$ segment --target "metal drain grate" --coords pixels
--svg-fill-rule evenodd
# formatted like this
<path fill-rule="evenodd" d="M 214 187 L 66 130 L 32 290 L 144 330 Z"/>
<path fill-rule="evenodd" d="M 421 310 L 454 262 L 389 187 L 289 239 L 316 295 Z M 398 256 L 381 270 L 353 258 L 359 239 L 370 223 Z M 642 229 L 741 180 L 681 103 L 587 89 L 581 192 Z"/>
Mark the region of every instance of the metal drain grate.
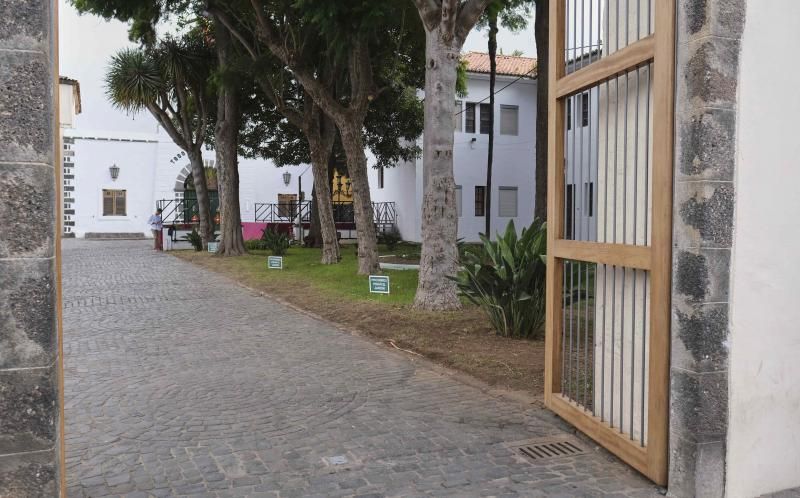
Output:
<path fill-rule="evenodd" d="M 581 455 L 587 453 L 574 439 L 565 437 L 552 437 L 533 440 L 515 444 L 512 448 L 530 460 L 538 461 L 548 459 Z"/>

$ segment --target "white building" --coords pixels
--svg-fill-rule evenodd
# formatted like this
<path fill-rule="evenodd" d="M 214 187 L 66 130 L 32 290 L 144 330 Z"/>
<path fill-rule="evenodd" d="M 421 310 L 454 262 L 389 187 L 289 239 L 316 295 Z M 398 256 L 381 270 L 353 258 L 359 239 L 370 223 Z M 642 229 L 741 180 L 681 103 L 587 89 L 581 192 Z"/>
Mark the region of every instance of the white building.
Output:
<path fill-rule="evenodd" d="M 160 201 L 182 200 L 187 180 L 191 184 L 189 163 L 184 152 L 175 145 L 163 131 L 152 134 L 69 129 L 64 131 L 65 147 L 69 147 L 74 173 L 71 184 L 67 186 L 74 199 L 72 215 L 73 230 L 77 237 L 125 237 L 150 236 L 147 221 Z M 240 158 L 240 202 L 245 233 L 252 238 L 261 234 L 255 226 L 255 205 L 260 202 L 277 202 L 279 195 L 297 195 L 297 177 L 306 167 L 301 165 L 278 168 L 267 160 Z M 215 155 L 214 150 L 204 150 L 203 155 L 207 167 L 214 167 Z M 286 171 L 291 174 L 290 183 L 285 186 L 283 176 Z M 302 176 L 310 183 L 310 171 Z"/>
<path fill-rule="evenodd" d="M 60 209 L 62 220 L 63 234 L 68 237 L 74 236 L 74 188 L 75 182 L 72 158 L 74 152 L 72 148 L 72 141 L 65 138 L 65 131 L 74 128 L 76 116 L 81 113 L 81 103 L 80 86 L 77 80 L 64 77 L 59 77 L 59 121 L 62 147 L 62 167 L 61 178 L 62 182 L 61 189 L 62 198 Z"/>
<path fill-rule="evenodd" d="M 495 105 L 495 132 L 491 202 L 492 232 L 502 231 L 511 219 L 519 229 L 533 222 L 534 204 L 535 171 L 536 71 L 536 60 L 531 58 L 498 55 Z M 469 52 L 464 58 L 467 64 L 467 95 L 456 102 L 454 153 L 454 174 L 457 187 L 458 237 L 468 241 L 477 241 L 479 233 L 484 232 L 486 211 L 485 198 L 488 139 L 489 63 L 488 54 Z M 369 176 L 373 202 L 396 202 L 398 228 L 404 240 L 421 241 L 422 177 L 422 156 L 413 161 L 400 163 L 394 168 L 370 169 Z"/>

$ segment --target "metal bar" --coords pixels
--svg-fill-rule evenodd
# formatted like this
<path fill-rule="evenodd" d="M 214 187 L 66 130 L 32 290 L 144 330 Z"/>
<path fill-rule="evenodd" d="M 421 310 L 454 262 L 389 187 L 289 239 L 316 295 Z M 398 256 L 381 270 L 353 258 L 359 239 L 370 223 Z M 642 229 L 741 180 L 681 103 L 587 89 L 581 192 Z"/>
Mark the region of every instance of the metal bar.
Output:
<path fill-rule="evenodd" d="M 586 404 L 589 381 L 588 369 L 589 363 L 588 361 L 590 352 L 589 345 L 589 293 L 591 288 L 589 279 L 590 271 L 590 263 L 584 263 L 586 271 L 585 286 L 586 286 L 585 297 L 585 304 L 584 308 L 585 312 L 584 327 L 584 376 L 584 407 Z"/>
<path fill-rule="evenodd" d="M 569 299 L 570 303 L 569 314 L 569 344 L 568 377 L 568 390 L 567 394 L 570 399 L 574 399 L 572 394 L 574 385 L 573 380 L 572 357 L 573 359 L 573 322 L 574 294 L 574 275 L 573 262 L 569 261 L 570 284 L 569 287 Z"/>
<path fill-rule="evenodd" d="M 619 380 L 620 388 L 620 418 L 619 429 L 622 433 L 624 429 L 624 385 L 625 371 L 624 367 L 625 349 L 625 292 L 627 276 L 627 268 L 623 267 L 621 295 L 621 300 L 620 323 L 621 327 L 620 332 L 620 376 Z"/>
<path fill-rule="evenodd" d="M 643 312 L 643 316 L 642 320 L 644 325 L 643 328 L 642 353 L 641 364 L 642 375 L 641 392 L 642 405 L 641 414 L 640 444 L 644 447 L 645 435 L 645 414 L 647 405 L 647 401 L 645 397 L 645 387 L 647 380 L 647 366 L 646 362 L 647 338 L 647 288 L 648 272 L 644 272 Z"/>
<path fill-rule="evenodd" d="M 612 287 L 612 304 L 611 337 L 611 353 L 610 357 L 611 363 L 610 380 L 609 378 L 610 390 L 610 413 L 609 422 L 612 427 L 614 426 L 614 405 L 615 399 L 614 395 L 615 379 L 615 368 L 616 326 L 615 320 L 616 316 L 616 265 L 611 268 L 613 272 Z"/>
<path fill-rule="evenodd" d="M 581 310 L 584 303 L 584 300 L 582 296 L 582 276 L 583 262 L 577 261 L 578 283 L 577 289 L 578 301 L 577 317 L 576 330 L 577 335 L 576 340 L 575 368 L 576 376 L 576 390 L 573 398 L 577 404 L 579 399 L 581 379 L 581 372 L 580 368 L 581 364 Z M 575 293 L 575 289 L 573 289 L 573 296 Z"/>

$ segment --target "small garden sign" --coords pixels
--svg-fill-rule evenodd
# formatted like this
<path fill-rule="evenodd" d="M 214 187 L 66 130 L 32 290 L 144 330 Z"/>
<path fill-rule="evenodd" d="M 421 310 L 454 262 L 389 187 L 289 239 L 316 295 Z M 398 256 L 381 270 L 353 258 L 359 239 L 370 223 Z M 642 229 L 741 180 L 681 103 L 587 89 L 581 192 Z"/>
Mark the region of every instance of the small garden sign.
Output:
<path fill-rule="evenodd" d="M 370 293 L 390 294 L 390 280 L 388 276 L 369 275 L 369 283 Z"/>
<path fill-rule="evenodd" d="M 208 242 L 208 244 L 207 249 L 209 253 L 217 253 L 218 251 L 218 242 Z"/>
<path fill-rule="evenodd" d="M 283 267 L 283 258 L 280 256 L 268 256 L 267 265 L 268 269 L 282 269 Z"/>

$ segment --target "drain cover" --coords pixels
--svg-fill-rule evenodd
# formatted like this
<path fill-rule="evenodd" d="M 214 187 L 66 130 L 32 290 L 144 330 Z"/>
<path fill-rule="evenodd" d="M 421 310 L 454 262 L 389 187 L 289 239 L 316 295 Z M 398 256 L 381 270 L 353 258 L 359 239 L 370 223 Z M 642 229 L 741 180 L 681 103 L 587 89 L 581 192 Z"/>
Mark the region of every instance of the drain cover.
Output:
<path fill-rule="evenodd" d="M 329 465 L 344 465 L 348 463 L 349 462 L 346 456 L 342 455 L 338 455 L 336 456 L 326 457 L 325 459 Z"/>
<path fill-rule="evenodd" d="M 573 439 L 568 437 L 550 437 L 546 438 L 535 439 L 513 444 L 511 448 L 528 459 L 536 461 L 564 457 L 575 456 L 585 454 L 585 450 Z"/>

